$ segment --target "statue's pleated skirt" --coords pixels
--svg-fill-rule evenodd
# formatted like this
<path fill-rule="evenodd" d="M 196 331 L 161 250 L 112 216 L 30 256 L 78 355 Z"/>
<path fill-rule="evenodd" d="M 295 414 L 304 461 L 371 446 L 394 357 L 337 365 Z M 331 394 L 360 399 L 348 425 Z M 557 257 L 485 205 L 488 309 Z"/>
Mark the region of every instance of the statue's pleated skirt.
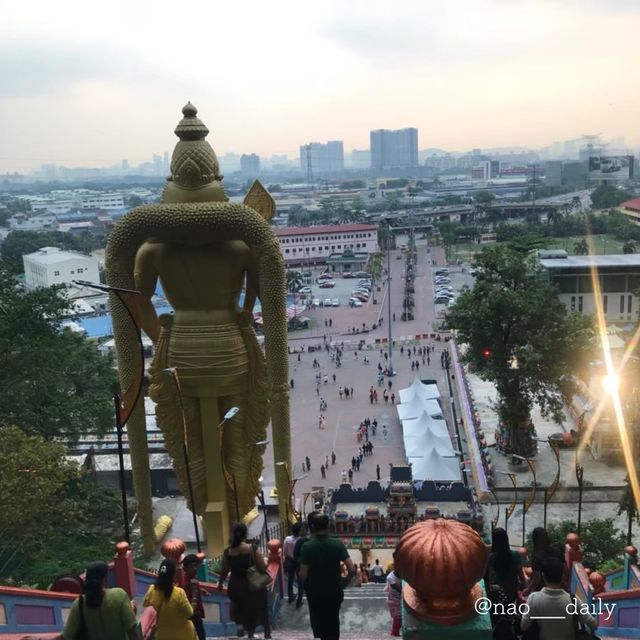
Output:
<path fill-rule="evenodd" d="M 168 358 L 171 367 L 177 367 L 179 377 L 188 394 L 196 386 L 204 391 L 204 395 L 227 395 L 246 391 L 249 361 L 244 340 L 239 326 L 236 322 L 211 326 L 181 326 L 175 323 L 171 330 Z"/>

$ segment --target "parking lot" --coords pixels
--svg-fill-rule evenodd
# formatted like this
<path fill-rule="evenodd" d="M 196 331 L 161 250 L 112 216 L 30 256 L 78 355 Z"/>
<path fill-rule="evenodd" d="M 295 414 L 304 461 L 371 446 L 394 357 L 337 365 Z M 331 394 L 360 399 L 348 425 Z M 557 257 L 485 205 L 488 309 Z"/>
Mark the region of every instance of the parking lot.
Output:
<path fill-rule="evenodd" d="M 464 286 L 472 287 L 474 279 L 469 272 L 469 265 L 453 265 L 448 268 L 447 276 L 450 282 L 444 286 L 449 286 L 453 293 L 453 298 L 450 299 L 455 300 Z M 434 305 L 436 310 L 436 314 L 440 317 L 449 305 L 445 302 L 435 303 L 435 292 L 437 285 L 435 281 L 436 275 L 436 268 L 431 268 L 431 280 L 430 284 L 432 288 L 430 294 L 434 299 Z"/>
<path fill-rule="evenodd" d="M 321 268 L 311 272 L 313 275 L 313 282 L 307 285 L 311 288 L 311 294 L 306 294 L 305 298 L 309 300 L 319 300 L 322 307 L 326 306 L 336 306 L 332 303 L 336 298 L 339 302 L 339 306 L 348 306 L 349 300 L 353 291 L 358 287 L 359 278 L 345 278 L 339 274 L 335 274 L 333 281 L 336 285 L 331 288 L 327 288 L 321 287 L 322 281 L 318 281 L 318 277 L 322 272 Z M 373 299 L 376 295 L 381 296 L 381 292 L 372 292 L 369 302 L 363 304 L 363 306 L 371 304 Z M 329 300 L 331 301 L 331 305 L 324 304 Z"/>

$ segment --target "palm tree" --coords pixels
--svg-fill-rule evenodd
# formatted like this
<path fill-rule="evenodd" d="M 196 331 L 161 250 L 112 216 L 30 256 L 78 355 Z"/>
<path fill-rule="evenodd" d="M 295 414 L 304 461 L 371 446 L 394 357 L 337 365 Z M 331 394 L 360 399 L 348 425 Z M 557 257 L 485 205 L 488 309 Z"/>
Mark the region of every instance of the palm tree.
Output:
<path fill-rule="evenodd" d="M 574 244 L 574 253 L 577 255 L 587 255 L 589 251 L 588 242 L 584 238 Z"/>
<path fill-rule="evenodd" d="M 635 253 L 636 248 L 635 241 L 629 239 L 624 242 L 622 249 L 624 255 L 625 254 L 631 254 Z"/>
<path fill-rule="evenodd" d="M 287 288 L 290 293 L 294 293 L 298 291 L 302 286 L 303 282 L 303 277 L 300 271 L 292 270 L 288 270 L 286 274 Z"/>

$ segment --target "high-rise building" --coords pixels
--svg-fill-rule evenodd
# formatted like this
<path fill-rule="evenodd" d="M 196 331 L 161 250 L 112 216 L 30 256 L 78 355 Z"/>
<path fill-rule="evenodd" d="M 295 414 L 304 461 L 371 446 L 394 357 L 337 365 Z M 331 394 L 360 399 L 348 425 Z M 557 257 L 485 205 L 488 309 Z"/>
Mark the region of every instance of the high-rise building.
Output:
<path fill-rule="evenodd" d="M 242 154 L 240 158 L 240 162 L 241 172 L 247 177 L 257 177 L 260 172 L 260 158 L 257 154 L 254 153 L 250 154 Z"/>
<path fill-rule="evenodd" d="M 374 130 L 370 132 L 371 168 L 377 170 L 382 170 L 390 168 L 414 168 L 418 166 L 418 131 L 416 127 L 397 130 Z"/>
<path fill-rule="evenodd" d="M 307 173 L 310 165 L 312 175 L 323 174 L 338 173 L 344 171 L 344 154 L 342 141 L 329 141 L 325 143 L 314 142 L 300 146 L 300 167 L 303 172 Z"/>
<path fill-rule="evenodd" d="M 351 165 L 353 168 L 368 169 L 371 165 L 371 154 L 368 149 L 362 150 L 353 149 L 351 153 Z"/>
<path fill-rule="evenodd" d="M 554 160 L 545 162 L 545 185 L 555 187 L 561 186 L 563 181 L 563 163 L 559 160 Z"/>

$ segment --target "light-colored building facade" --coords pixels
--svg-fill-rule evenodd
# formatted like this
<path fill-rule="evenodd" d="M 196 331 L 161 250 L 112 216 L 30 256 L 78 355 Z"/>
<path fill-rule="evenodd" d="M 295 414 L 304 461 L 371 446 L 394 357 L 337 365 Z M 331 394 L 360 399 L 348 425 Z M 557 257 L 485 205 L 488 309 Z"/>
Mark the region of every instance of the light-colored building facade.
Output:
<path fill-rule="evenodd" d="M 26 286 L 31 289 L 62 284 L 70 284 L 75 280 L 84 280 L 94 282 L 99 282 L 99 263 L 95 258 L 76 252 L 64 251 L 55 247 L 45 247 L 35 252 L 24 255 L 23 260 Z"/>
<path fill-rule="evenodd" d="M 628 323 L 637 320 L 640 285 L 640 254 L 580 256 L 569 256 L 565 251 L 540 251 L 540 263 L 549 279 L 558 289 L 559 298 L 569 310 L 592 315 L 596 315 L 596 300 L 590 266 L 594 264 L 598 273 L 601 302 L 607 322 Z"/>
<path fill-rule="evenodd" d="M 312 175 L 338 173 L 344 171 L 344 157 L 343 142 L 339 140 L 323 143 L 315 142 L 300 146 L 300 168 L 305 175 L 308 171 L 310 162 Z"/>
<path fill-rule="evenodd" d="M 286 227 L 274 230 L 280 244 L 283 257 L 288 265 L 323 264 L 331 254 L 342 253 L 348 249 L 356 253 L 372 254 L 378 251 L 377 226 L 368 224 L 345 224 L 343 225 L 323 225 L 307 227 Z"/>
<path fill-rule="evenodd" d="M 414 168 L 418 166 L 418 128 L 406 128 L 398 130 L 374 130 L 370 131 L 371 168 L 379 171 L 392 168 Z"/>
<path fill-rule="evenodd" d="M 245 176 L 250 177 L 257 177 L 260 173 L 260 158 L 257 154 L 254 153 L 250 154 L 242 154 L 240 158 L 241 171 Z"/>

